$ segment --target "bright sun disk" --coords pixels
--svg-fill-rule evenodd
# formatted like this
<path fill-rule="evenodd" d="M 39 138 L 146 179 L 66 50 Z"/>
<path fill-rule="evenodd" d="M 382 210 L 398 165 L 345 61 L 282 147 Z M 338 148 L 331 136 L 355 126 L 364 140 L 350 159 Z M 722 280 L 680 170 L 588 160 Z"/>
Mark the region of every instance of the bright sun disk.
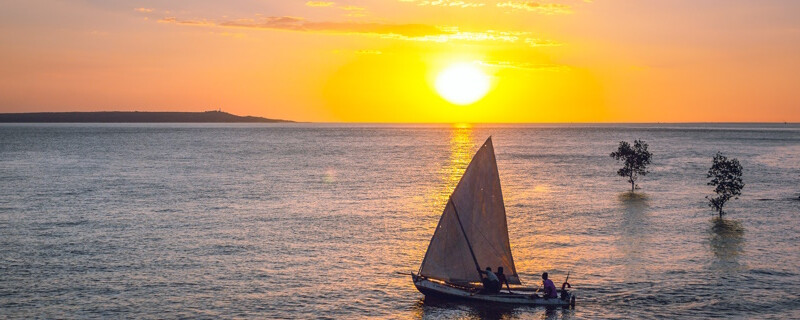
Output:
<path fill-rule="evenodd" d="M 489 89 L 490 85 L 489 77 L 483 71 L 471 64 L 459 63 L 450 66 L 439 74 L 436 80 L 435 86 L 438 93 L 445 99 L 452 103 L 460 105 L 467 105 L 476 102 L 486 95 Z"/>

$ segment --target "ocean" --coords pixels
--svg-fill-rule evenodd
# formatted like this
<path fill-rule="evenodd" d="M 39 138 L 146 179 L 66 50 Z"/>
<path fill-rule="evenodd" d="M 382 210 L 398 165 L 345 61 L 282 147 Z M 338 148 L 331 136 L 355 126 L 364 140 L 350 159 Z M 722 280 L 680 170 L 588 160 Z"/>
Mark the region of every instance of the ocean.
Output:
<path fill-rule="evenodd" d="M 0 318 L 464 318 L 468 319 L 703 318 L 800 319 L 800 124 L 628 124 L 430 125 L 332 124 L 1 124 L 0 129 Z M 493 141 L 503 189 L 512 250 L 522 283 L 536 287 L 544 270 L 559 285 L 568 273 L 578 298 L 576 308 L 515 307 L 428 300 L 415 289 L 407 272 L 417 271 L 444 205 L 475 151 L 490 135 Z M 742 162 L 745 186 L 741 198 L 728 202 L 724 219 L 719 221 L 704 197 L 712 192 L 705 175 L 717 150 Z M 621 140 L 645 139 L 654 155 L 649 174 L 641 178 L 636 193 L 616 171 L 619 166 L 609 155 Z"/>

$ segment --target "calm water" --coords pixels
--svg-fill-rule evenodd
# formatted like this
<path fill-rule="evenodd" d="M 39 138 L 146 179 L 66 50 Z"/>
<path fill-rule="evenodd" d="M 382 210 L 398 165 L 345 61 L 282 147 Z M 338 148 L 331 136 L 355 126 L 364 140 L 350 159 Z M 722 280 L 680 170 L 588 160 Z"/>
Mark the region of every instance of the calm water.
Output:
<path fill-rule="evenodd" d="M 64 125 L 0 125 L 0 318 L 126 317 L 149 318 L 354 318 L 655 318 L 800 318 L 800 200 L 800 125 L 673 125 L 479 126 L 464 129 L 446 126 L 312 125 Z M 575 310 L 523 307 L 509 308 L 425 300 L 408 278 L 394 273 L 416 271 L 447 198 L 477 147 L 492 134 L 507 208 L 512 250 L 523 282 L 535 286 L 540 273 L 547 270 L 558 284 L 569 271 L 580 296 Z M 745 170 L 744 196 L 729 203 L 729 214 L 724 221 L 715 220 L 703 197 L 711 192 L 704 175 L 718 149 L 740 160 Z M 619 140 L 646 139 L 654 156 L 651 174 L 643 178 L 636 196 L 627 193 L 628 184 L 615 174 L 618 165 L 608 156 Z"/>

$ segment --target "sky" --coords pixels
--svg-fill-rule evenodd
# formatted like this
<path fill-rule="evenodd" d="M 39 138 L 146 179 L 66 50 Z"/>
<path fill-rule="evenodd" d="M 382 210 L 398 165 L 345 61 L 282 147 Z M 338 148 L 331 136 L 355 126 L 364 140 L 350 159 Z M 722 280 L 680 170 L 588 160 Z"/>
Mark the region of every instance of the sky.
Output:
<path fill-rule="evenodd" d="M 683 0 L 559 0 L 537 1 L 443 0 L 340 0 L 326 1 L 262 0 L 223 1 L 213 0 L 70 0 L 3 0 L 0 9 L 0 112 L 119 111 L 203 111 L 220 109 L 229 113 L 300 121 L 343 122 L 800 122 L 800 0 L 741 1 Z M 454 64 L 470 64 L 490 77 L 490 88 L 485 97 L 469 105 L 455 105 L 438 94 L 434 85 L 439 74 Z"/>

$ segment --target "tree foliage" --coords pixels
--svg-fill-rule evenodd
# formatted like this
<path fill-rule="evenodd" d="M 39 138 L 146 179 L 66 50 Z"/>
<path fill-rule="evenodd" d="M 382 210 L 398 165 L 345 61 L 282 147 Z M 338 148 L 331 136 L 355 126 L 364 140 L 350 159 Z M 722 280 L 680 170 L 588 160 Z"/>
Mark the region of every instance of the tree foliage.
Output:
<path fill-rule="evenodd" d="M 712 179 L 706 184 L 715 187 L 714 191 L 717 196 L 713 197 L 705 196 L 710 201 L 709 206 L 713 209 L 718 212 L 720 218 L 725 214 L 723 207 L 727 201 L 733 198 L 737 200 L 744 185 L 742 178 L 742 167 L 737 159 L 734 158 L 730 160 L 719 152 L 713 157 L 713 163 L 707 174 L 707 178 Z"/>
<path fill-rule="evenodd" d="M 610 156 L 616 160 L 624 162 L 624 166 L 616 172 L 619 176 L 626 177 L 628 182 L 631 183 L 631 192 L 635 191 L 635 183 L 639 176 L 644 176 L 650 171 L 647 171 L 647 167 L 651 162 L 652 155 L 648 150 L 648 144 L 641 140 L 634 140 L 633 148 L 627 141 L 620 141 L 617 151 L 611 153 Z"/>

